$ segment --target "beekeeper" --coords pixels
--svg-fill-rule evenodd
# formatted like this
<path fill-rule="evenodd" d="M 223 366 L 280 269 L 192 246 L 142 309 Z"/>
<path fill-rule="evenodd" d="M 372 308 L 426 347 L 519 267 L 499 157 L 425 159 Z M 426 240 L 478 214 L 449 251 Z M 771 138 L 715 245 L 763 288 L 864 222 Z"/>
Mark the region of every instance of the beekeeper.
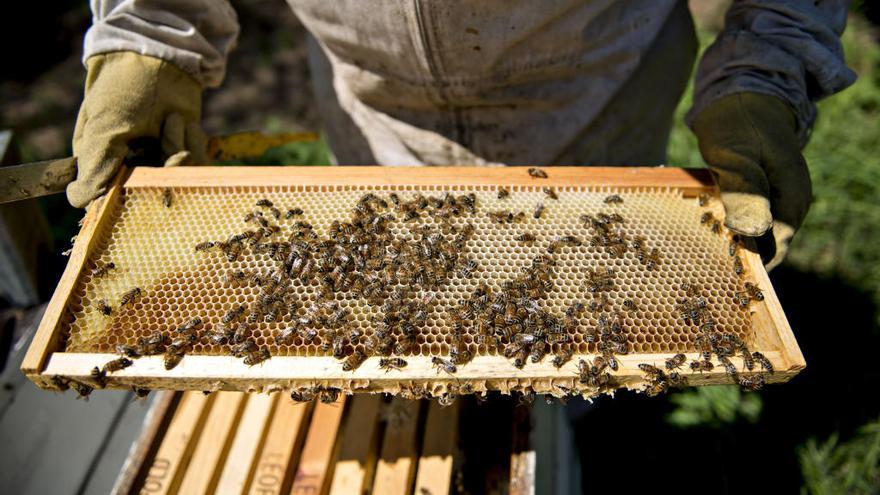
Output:
<path fill-rule="evenodd" d="M 309 55 L 315 92 L 331 150 L 339 164 L 422 165 L 662 165 L 675 108 L 687 85 L 698 47 L 687 2 L 672 0 L 456 0 L 289 0 L 291 7 L 313 37 Z M 685 119 L 696 135 L 704 158 L 718 179 L 726 212 L 726 226 L 736 232 L 757 238 L 769 267 L 779 263 L 810 205 L 811 183 L 802 151 L 816 116 L 815 101 L 853 84 L 856 75 L 845 65 L 839 37 L 845 27 L 847 2 L 840 0 L 736 1 L 727 13 L 724 28 L 702 59 L 697 70 L 693 105 Z M 200 126 L 202 89 L 220 85 L 239 31 L 235 12 L 226 0 L 92 0 L 93 23 L 85 38 L 86 89 L 76 126 L 73 145 L 79 166 L 77 178 L 66 190 L 71 204 L 80 208 L 101 194 L 127 154 L 133 138 L 159 137 L 167 165 L 204 161 L 205 138 Z"/>

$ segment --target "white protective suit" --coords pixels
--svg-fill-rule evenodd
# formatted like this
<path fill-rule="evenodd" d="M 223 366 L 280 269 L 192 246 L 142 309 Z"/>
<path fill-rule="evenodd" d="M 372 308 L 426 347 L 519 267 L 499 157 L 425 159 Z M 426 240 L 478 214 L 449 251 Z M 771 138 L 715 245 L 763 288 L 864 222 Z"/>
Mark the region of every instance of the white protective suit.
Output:
<path fill-rule="evenodd" d="M 317 41 L 310 51 L 316 93 L 332 150 L 340 164 L 419 165 L 530 164 L 585 165 L 650 165 L 663 163 L 674 109 L 689 78 L 697 48 L 692 21 L 684 1 L 671 0 L 330 0 L 288 0 L 292 8 Z M 698 71 L 690 119 L 715 98 L 746 90 L 776 96 L 789 104 L 797 116 L 801 138 L 805 141 L 815 115 L 814 102 L 851 84 L 856 77 L 844 62 L 839 37 L 846 23 L 846 0 L 736 1 L 727 14 L 725 29 L 704 56 Z M 123 49 L 168 60 L 209 88 L 221 84 L 228 52 L 234 47 L 239 28 L 233 8 L 224 0 L 92 0 L 94 23 L 87 34 L 84 57 Z"/>

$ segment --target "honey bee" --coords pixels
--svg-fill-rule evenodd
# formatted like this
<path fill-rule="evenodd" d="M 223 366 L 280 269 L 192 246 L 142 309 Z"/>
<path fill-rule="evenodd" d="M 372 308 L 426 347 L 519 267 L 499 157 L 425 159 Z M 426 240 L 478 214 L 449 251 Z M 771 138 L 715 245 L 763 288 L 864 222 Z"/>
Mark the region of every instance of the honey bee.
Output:
<path fill-rule="evenodd" d="M 116 359 L 115 359 L 108 362 L 103 366 L 102 371 L 104 373 L 110 373 L 124 369 L 132 365 L 133 361 L 125 357 L 121 357 Z"/>
<path fill-rule="evenodd" d="M 751 298 L 747 292 L 738 291 L 734 293 L 734 300 L 740 307 L 744 308 L 748 308 L 750 303 Z"/>
<path fill-rule="evenodd" d="M 229 323 L 239 318 L 243 314 L 247 307 L 243 305 L 239 305 L 227 311 L 224 315 L 221 320 L 224 323 Z"/>
<path fill-rule="evenodd" d="M 548 198 L 555 200 L 559 200 L 558 195 L 556 192 L 554 188 L 548 187 L 544 187 L 542 190 Z"/>
<path fill-rule="evenodd" d="M 51 384 L 53 388 L 57 391 L 63 392 L 69 389 L 70 387 L 69 381 L 57 375 L 53 375 L 50 379 Z"/>
<path fill-rule="evenodd" d="M 714 215 L 710 212 L 705 212 L 701 215 L 700 219 L 700 223 L 705 225 L 706 224 L 710 224 L 714 219 Z"/>
<path fill-rule="evenodd" d="M 606 204 L 622 204 L 623 200 L 621 196 L 617 194 L 613 194 L 604 198 L 603 202 Z"/>
<path fill-rule="evenodd" d="M 290 394 L 291 399 L 296 402 L 310 402 L 315 399 L 316 395 L 320 390 L 316 387 L 312 387 L 314 388 L 299 390 L 292 390 Z"/>
<path fill-rule="evenodd" d="M 735 383 L 737 381 L 738 373 L 736 368 L 730 360 L 725 356 L 719 356 L 718 358 L 721 363 L 725 369 L 725 372 L 734 379 Z"/>
<path fill-rule="evenodd" d="M 91 378 L 98 388 L 104 388 L 106 385 L 106 372 L 96 366 L 90 372 Z"/>
<path fill-rule="evenodd" d="M 297 207 L 297 208 L 288 209 L 285 214 L 285 218 L 288 219 L 292 218 L 295 216 L 300 216 L 304 214 L 304 212 L 302 209 Z"/>
<path fill-rule="evenodd" d="M 69 384 L 78 394 L 77 399 L 83 399 L 87 401 L 89 396 L 94 389 L 94 388 L 88 385 L 78 382 L 79 381 L 70 380 Z"/>
<path fill-rule="evenodd" d="M 247 339 L 237 344 L 234 344 L 230 349 L 233 356 L 238 357 L 243 357 L 248 354 L 252 352 L 257 350 L 257 346 L 255 342 L 251 339 Z"/>
<path fill-rule="evenodd" d="M 637 259 L 644 264 L 646 268 L 650 271 L 654 270 L 660 263 L 660 253 L 657 248 L 653 248 L 649 253 L 643 250 L 637 253 Z"/>
<path fill-rule="evenodd" d="M 711 361 L 707 360 L 697 361 L 699 360 L 695 360 L 690 363 L 690 368 L 692 372 L 709 372 L 713 370 L 714 366 Z"/>
<path fill-rule="evenodd" d="M 630 299 L 625 299 L 623 302 L 623 306 L 625 310 L 632 313 L 638 311 L 638 308 L 636 304 Z"/>
<path fill-rule="evenodd" d="M 506 188 L 499 188 L 497 194 L 497 199 L 504 199 L 509 197 L 510 193 L 508 189 Z"/>
<path fill-rule="evenodd" d="M 754 360 L 760 365 L 762 369 L 766 371 L 770 374 L 774 374 L 774 369 L 772 364 L 769 359 L 765 357 L 761 352 L 755 351 L 751 355 Z"/>
<path fill-rule="evenodd" d="M 747 347 L 743 347 L 742 352 L 743 365 L 746 370 L 751 371 L 753 370 L 755 365 L 755 361 Z"/>
<path fill-rule="evenodd" d="M 463 263 L 458 271 L 458 275 L 463 278 L 471 278 L 474 272 L 478 267 L 477 262 L 471 258 L 465 257 Z"/>
<path fill-rule="evenodd" d="M 172 206 L 173 196 L 172 190 L 170 188 L 166 188 L 163 190 L 162 201 L 165 208 L 169 208 Z"/>
<path fill-rule="evenodd" d="M 263 207 L 270 208 L 274 206 L 273 202 L 267 199 L 264 198 L 257 201 L 256 204 L 257 207 Z"/>
<path fill-rule="evenodd" d="M 381 358 L 379 362 L 379 368 L 383 369 L 387 372 L 391 370 L 399 370 L 407 366 L 407 362 L 401 358 Z"/>
<path fill-rule="evenodd" d="M 202 252 L 207 251 L 214 248 L 218 246 L 218 243 L 211 241 L 205 241 L 199 243 L 195 245 L 194 250 L 197 252 Z"/>
<path fill-rule="evenodd" d="M 190 332 L 202 324 L 202 319 L 199 317 L 194 317 L 189 320 L 177 328 L 176 331 L 179 333 L 188 333 Z"/>
<path fill-rule="evenodd" d="M 717 234 L 721 234 L 722 232 L 722 225 L 720 221 L 718 220 L 714 220 L 711 224 L 710 228 L 713 233 Z"/>
<path fill-rule="evenodd" d="M 742 275 L 744 268 L 741 258 L 738 256 L 736 254 L 733 258 L 733 268 L 734 272 L 738 275 Z"/>
<path fill-rule="evenodd" d="M 335 403 L 338 399 L 339 394 L 340 390 L 336 388 L 325 388 L 320 390 L 320 400 L 322 403 L 329 404 Z"/>
<path fill-rule="evenodd" d="M 748 295 L 752 299 L 759 301 L 763 301 L 764 297 L 763 293 L 760 288 L 756 285 L 750 282 L 745 282 L 744 286 Z"/>
<path fill-rule="evenodd" d="M 548 174 L 543 170 L 538 168 L 533 167 L 528 169 L 528 173 L 530 177 L 535 178 L 544 178 L 544 179 L 548 178 Z"/>
<path fill-rule="evenodd" d="M 268 350 L 264 348 L 254 350 L 250 351 L 244 355 L 243 363 L 248 366 L 253 366 L 257 364 L 261 363 L 271 358 L 271 354 Z"/>
<path fill-rule="evenodd" d="M 168 343 L 168 338 L 160 332 L 155 332 L 147 337 L 139 339 L 139 354 L 146 356 L 160 354 L 164 352 Z"/>
<path fill-rule="evenodd" d="M 109 305 L 106 299 L 101 299 L 96 302 L 96 305 L 100 313 L 105 316 L 110 316 L 112 313 L 112 309 Z"/>
<path fill-rule="evenodd" d="M 762 389 L 765 383 L 764 377 L 760 374 L 756 374 L 749 377 L 743 376 L 739 376 L 738 383 L 743 390 L 750 391 L 758 391 Z"/>
<path fill-rule="evenodd" d="M 516 237 L 515 240 L 528 244 L 531 244 L 535 242 L 536 238 L 533 234 L 526 232 L 525 232 Z"/>
<path fill-rule="evenodd" d="M 661 377 L 665 378 L 665 373 L 660 369 L 652 365 L 643 363 L 638 365 L 638 368 L 650 377 Z"/>
<path fill-rule="evenodd" d="M 135 400 L 140 399 L 142 399 L 148 396 L 151 390 L 147 388 L 143 388 L 132 385 L 131 388 L 132 392 L 134 392 L 135 396 Z"/>
<path fill-rule="evenodd" d="M 533 218 L 538 219 L 540 219 L 545 209 L 545 207 L 544 203 L 538 203 L 535 208 L 533 214 Z"/>
<path fill-rule="evenodd" d="M 367 357 L 365 353 L 361 351 L 356 349 L 353 353 L 348 356 L 343 363 L 343 371 L 352 371 L 356 369 L 365 361 Z"/>
<path fill-rule="evenodd" d="M 666 359 L 665 364 L 665 368 L 670 371 L 674 370 L 679 369 L 683 366 L 687 359 L 685 354 L 680 353 L 670 358 Z"/>
<path fill-rule="evenodd" d="M 728 253 L 730 257 L 734 257 L 736 254 L 741 244 L 741 241 L 739 235 L 733 235 L 730 241 L 728 248 Z"/>
<path fill-rule="evenodd" d="M 455 364 L 448 360 L 443 359 L 439 357 L 433 357 L 432 360 L 433 367 L 439 371 L 444 371 L 449 374 L 453 374 L 457 372 L 457 368 Z"/>
<path fill-rule="evenodd" d="M 91 274 L 93 278 L 100 278 L 104 276 L 111 270 L 116 268 L 115 262 L 108 262 L 92 269 Z"/>
<path fill-rule="evenodd" d="M 698 197 L 698 203 L 700 207 L 705 206 L 708 202 L 710 198 L 709 194 L 705 193 L 701 193 Z"/>
<path fill-rule="evenodd" d="M 271 214 L 276 220 L 280 218 L 281 214 L 280 210 L 278 208 L 274 207 L 270 207 L 269 209 Z"/>
<path fill-rule="evenodd" d="M 132 302 L 142 294 L 142 290 L 138 287 L 135 287 L 123 293 L 121 297 L 119 306 L 124 306 Z"/>
<path fill-rule="evenodd" d="M 127 357 L 132 358 L 136 358 L 141 357 L 141 353 L 139 347 L 124 344 L 120 344 L 116 346 L 116 352 L 121 355 Z"/>

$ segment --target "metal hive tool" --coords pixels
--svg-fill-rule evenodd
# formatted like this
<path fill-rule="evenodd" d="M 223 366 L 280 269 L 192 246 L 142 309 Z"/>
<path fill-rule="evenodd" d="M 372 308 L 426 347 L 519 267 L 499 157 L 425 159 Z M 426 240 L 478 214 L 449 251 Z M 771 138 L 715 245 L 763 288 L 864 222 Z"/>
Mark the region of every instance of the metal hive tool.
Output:
<path fill-rule="evenodd" d="M 532 179 L 524 169 L 444 169 L 403 169 L 357 168 L 359 177 L 343 179 L 344 168 L 309 170 L 306 178 L 289 167 L 262 179 L 255 170 L 216 168 L 212 179 L 202 167 L 184 171 L 138 170 L 113 190 L 90 226 L 85 224 L 70 265 L 80 263 L 53 315 L 47 312 L 52 337 L 41 354 L 54 360 L 39 363 L 28 375 L 49 386 L 53 374 L 88 381 L 87 370 L 111 359 L 119 345 L 132 345 L 158 331 L 174 337 L 175 329 L 194 317 L 200 317 L 199 335 L 178 366 L 165 371 L 159 355 L 137 359 L 131 367 L 107 376 L 108 385 L 193 389 L 306 389 L 319 386 L 349 390 L 443 395 L 455 391 L 531 391 L 561 395 L 641 386 L 650 379 L 637 366 L 643 362 L 661 367 L 676 352 L 698 361 L 701 347 L 699 322 L 685 322 L 678 304 L 689 297 L 686 287 L 696 287 L 706 307 L 701 319 L 710 319 L 721 332 L 768 356 L 777 371 L 767 381 L 786 380 L 804 365 L 757 256 L 743 248 L 730 257 L 730 233 L 713 231 L 703 214 L 723 219 L 723 209 L 715 198 L 701 206 L 696 193 L 712 190 L 705 178 L 683 177 L 680 171 L 643 169 L 643 180 L 610 175 L 611 169 L 547 168 L 550 179 Z M 248 328 L 250 338 L 273 357 L 251 368 L 230 355 L 229 344 L 219 345 L 207 337 L 217 332 L 224 314 L 240 303 L 248 307 L 241 319 L 253 311 L 262 290 L 260 284 L 229 280 L 235 272 L 268 276 L 282 263 L 263 249 L 247 243 L 234 259 L 222 250 L 195 251 L 194 246 L 205 241 L 218 241 L 255 227 L 243 217 L 256 210 L 280 230 L 260 242 L 284 241 L 297 230 L 296 222 L 307 221 L 320 242 L 330 238 L 331 222 L 351 222 L 354 207 L 369 193 L 389 204 L 375 213 L 388 216 L 388 238 L 418 248 L 430 232 L 443 236 L 443 221 L 430 206 L 409 222 L 390 199 L 393 192 L 403 202 L 447 195 L 476 197 L 475 212 L 463 211 L 448 218 L 445 239 L 450 241 L 469 224 L 474 233 L 457 247 L 459 257 L 445 279 L 417 283 L 402 276 L 384 298 L 369 298 L 352 287 L 323 293 L 321 283 L 293 278 L 283 310 L 271 318 L 261 313 Z M 488 288 L 493 299 L 511 279 L 526 282 L 535 272 L 522 275 L 541 256 L 553 260 L 539 310 L 562 322 L 575 303 L 585 304 L 579 324 L 566 327 L 566 340 L 549 345 L 540 362 L 517 363 L 502 355 L 506 346 L 536 329 L 500 330 L 493 340 L 481 338 L 480 314 L 490 314 L 491 299 L 475 312 L 461 310 L 479 287 Z M 357 329 L 361 336 L 348 342 L 345 354 L 372 352 L 366 345 L 386 312 L 381 303 L 399 296 L 423 306 L 428 316 L 417 325 L 413 347 L 399 356 L 409 364 L 401 370 L 380 370 L 377 355 L 350 372 L 327 346 L 327 329 L 307 320 L 316 304 L 329 303 L 331 294 L 337 309 L 350 314 L 346 330 Z M 625 346 L 616 356 L 621 368 L 599 387 L 578 375 L 579 360 L 589 363 L 602 351 L 599 332 L 611 318 L 619 323 Z M 597 233 L 583 217 L 603 214 L 623 217 L 613 228 L 629 241 L 641 238 L 642 248 L 625 247 L 620 253 L 592 239 Z M 432 369 L 432 357 L 448 358 L 453 347 L 474 357 L 451 374 Z M 718 360 L 714 371 L 684 374 L 691 384 L 730 382 Z M 280 345 L 276 340 L 286 328 L 315 326 L 320 337 L 307 343 L 299 333 Z M 738 302 L 748 281 L 765 292 L 764 301 Z M 611 287 L 596 287 L 588 277 L 611 270 Z M 559 369 L 552 365 L 553 356 L 569 348 L 575 356 Z M 524 213 L 513 223 L 493 221 L 490 212 Z M 120 307 L 120 297 L 134 286 L 142 291 L 132 302 Z M 277 221 L 269 208 L 255 206 L 259 200 L 269 200 L 281 213 Z M 460 270 L 469 258 L 477 263 L 470 275 Z M 304 214 L 285 219 L 287 209 L 301 208 Z M 575 236 L 581 245 L 561 245 L 566 236 Z M 399 325 L 390 329 L 395 341 L 404 338 Z M 659 258 L 648 264 L 644 254 L 656 249 Z M 521 303 L 513 322 L 528 317 Z M 517 240 L 524 232 L 535 236 L 534 243 Z M 99 300 L 113 308 L 109 316 L 102 313 Z M 748 374 L 740 357 L 732 357 L 738 369 Z M 552 186 L 559 198 L 551 199 L 543 188 Z M 742 274 L 735 273 L 736 258 L 743 260 Z M 93 274 L 111 263 L 116 267 L 103 274 Z M 533 217 L 538 204 L 545 205 L 540 218 Z M 163 199 L 170 189 L 170 207 Z M 623 202 L 607 201 L 616 194 Z"/>

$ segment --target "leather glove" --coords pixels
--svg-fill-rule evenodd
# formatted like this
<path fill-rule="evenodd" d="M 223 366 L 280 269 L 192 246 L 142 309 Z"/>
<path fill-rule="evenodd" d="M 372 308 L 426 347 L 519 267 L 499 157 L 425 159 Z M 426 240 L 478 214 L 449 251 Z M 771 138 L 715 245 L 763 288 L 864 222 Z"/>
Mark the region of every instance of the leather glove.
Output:
<path fill-rule="evenodd" d="M 722 97 L 709 104 L 696 118 L 693 126 L 702 156 L 709 166 L 718 183 L 726 213 L 725 225 L 731 230 L 745 236 L 755 237 L 759 252 L 769 270 L 778 265 L 785 256 L 791 239 L 806 215 L 811 201 L 811 181 L 796 130 L 796 119 L 792 110 L 781 100 L 772 96 L 754 93 L 739 93 Z"/>
<path fill-rule="evenodd" d="M 87 62 L 87 75 L 84 100 L 80 108 L 73 139 L 73 150 L 78 162 L 77 179 L 66 187 L 68 200 L 75 207 L 84 207 L 92 200 L 104 194 L 110 182 L 134 146 L 133 141 L 158 141 L 161 154 L 159 161 L 169 166 L 191 163 L 204 163 L 206 140 L 199 124 L 201 113 L 201 86 L 197 81 L 171 63 L 132 52 L 114 52 L 90 57 Z"/>

